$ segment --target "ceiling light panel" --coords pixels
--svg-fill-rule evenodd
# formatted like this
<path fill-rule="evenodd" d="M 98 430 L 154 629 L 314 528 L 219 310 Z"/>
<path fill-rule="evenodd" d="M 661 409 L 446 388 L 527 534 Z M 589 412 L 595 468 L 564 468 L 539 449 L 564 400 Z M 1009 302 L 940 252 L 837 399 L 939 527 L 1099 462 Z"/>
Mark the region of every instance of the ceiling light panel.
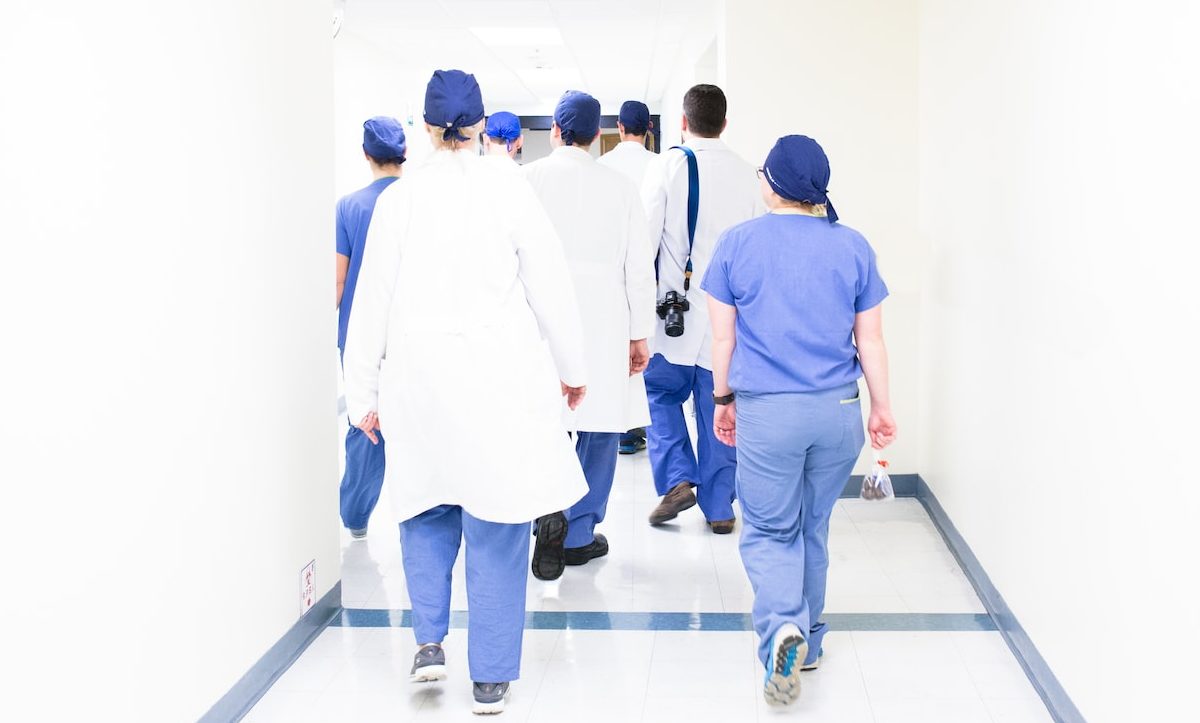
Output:
<path fill-rule="evenodd" d="M 514 27 L 482 26 L 469 28 L 470 32 L 486 45 L 493 48 L 510 47 L 528 47 L 532 48 L 561 46 L 565 44 L 562 35 L 557 27 Z"/>

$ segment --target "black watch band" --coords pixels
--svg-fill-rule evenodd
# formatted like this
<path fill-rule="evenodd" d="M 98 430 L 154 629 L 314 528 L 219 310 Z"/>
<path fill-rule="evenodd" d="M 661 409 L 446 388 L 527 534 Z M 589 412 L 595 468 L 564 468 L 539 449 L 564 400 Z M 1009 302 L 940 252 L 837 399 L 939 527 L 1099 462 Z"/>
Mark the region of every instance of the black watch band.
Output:
<path fill-rule="evenodd" d="M 732 403 L 735 399 L 735 393 L 731 392 L 730 394 L 723 396 L 716 396 L 714 393 L 713 400 L 715 405 L 727 405 Z"/>

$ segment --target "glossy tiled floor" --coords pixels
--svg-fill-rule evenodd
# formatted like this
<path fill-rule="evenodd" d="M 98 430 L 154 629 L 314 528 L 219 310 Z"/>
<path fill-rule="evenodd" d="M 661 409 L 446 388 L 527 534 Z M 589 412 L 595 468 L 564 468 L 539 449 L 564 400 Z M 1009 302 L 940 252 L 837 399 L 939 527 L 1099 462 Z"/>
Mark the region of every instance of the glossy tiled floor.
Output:
<path fill-rule="evenodd" d="M 750 631 L 527 630 L 521 680 L 514 683 L 503 721 L 570 723 L 607 722 L 687 723 L 798 720 L 822 722 L 1019 723 L 1052 720 L 997 632 L 887 632 L 876 630 L 837 630 L 826 637 L 822 669 L 804 675 L 804 692 L 798 704 L 784 710 L 766 708 L 760 697 L 761 668 L 754 655 L 755 641 Z M 752 596 L 737 554 L 737 535 L 718 537 L 709 533 L 698 510 L 686 511 L 674 525 L 651 529 L 644 521 L 655 501 L 645 454 L 621 458 L 605 531 L 613 548 L 609 557 L 569 570 L 559 582 L 545 583 L 529 578 L 529 610 L 600 611 L 749 612 Z M 326 630 L 245 719 L 257 723 L 316 721 L 471 721 L 465 630 L 453 629 L 446 643 L 450 680 L 420 687 L 406 683 L 415 641 L 409 628 L 332 627 Z M 832 518 L 829 613 L 976 613 L 984 610 L 920 504 L 912 500 L 873 502 L 843 500 Z M 384 497 L 373 519 L 367 541 L 343 540 L 343 599 L 347 608 L 403 609 L 409 606 L 396 529 Z M 460 560 L 452 608 L 466 609 Z"/>

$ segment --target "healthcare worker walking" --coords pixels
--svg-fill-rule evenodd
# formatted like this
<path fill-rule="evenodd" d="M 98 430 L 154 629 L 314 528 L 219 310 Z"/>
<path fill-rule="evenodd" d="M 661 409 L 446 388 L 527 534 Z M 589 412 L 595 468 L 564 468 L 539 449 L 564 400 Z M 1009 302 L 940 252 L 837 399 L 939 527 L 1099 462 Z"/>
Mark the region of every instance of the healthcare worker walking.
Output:
<path fill-rule="evenodd" d="M 551 155 L 525 166 L 525 174 L 552 220 L 564 247 L 581 310 L 589 384 L 589 399 L 568 418 L 568 427 L 576 432 L 576 450 L 588 484 L 589 494 L 565 512 L 566 538 L 561 537 L 561 515 L 539 520 L 533 563 L 534 575 L 545 580 L 559 577 L 563 565 L 581 565 L 610 551 L 606 537 L 593 531 L 603 521 L 614 478 L 621 432 L 650 422 L 643 373 L 648 361 L 647 337 L 653 332 L 655 286 L 652 250 L 638 189 L 620 174 L 597 163 L 588 151 L 600 132 L 601 103 L 587 93 L 567 91 L 555 109 L 551 143 L 555 147 Z"/>
<path fill-rule="evenodd" d="M 726 98 L 719 87 L 701 84 L 688 89 L 683 102 L 683 130 L 686 147 L 694 156 L 696 173 L 691 173 L 689 155 L 679 150 L 664 150 L 662 161 L 651 166 L 642 189 L 653 242 L 658 248 L 660 318 L 664 318 L 655 335 L 652 358 L 645 375 L 652 420 L 647 439 L 654 481 L 662 500 L 650 516 L 651 525 L 660 525 L 698 503 L 714 534 L 732 533 L 736 521 L 733 508 L 736 460 L 734 450 L 717 443 L 712 431 L 712 381 L 711 338 L 704 292 L 691 285 L 690 277 L 703 278 L 721 232 L 766 211 L 756 183 L 754 167 L 736 155 L 719 138 L 726 125 Z M 682 407 L 690 395 L 693 399 L 698 437 L 694 454 Z M 689 198 L 697 212 L 691 234 Z"/>
<path fill-rule="evenodd" d="M 378 116 L 364 122 L 363 151 L 374 178 L 371 184 L 340 199 L 336 208 L 336 266 L 338 321 L 338 347 L 340 355 L 344 354 L 347 329 L 369 228 L 378 196 L 400 177 L 406 153 L 406 139 L 402 124 L 394 118 Z M 343 525 L 349 529 L 353 540 L 366 538 L 369 518 L 378 500 L 384 479 L 385 451 L 382 437 L 374 445 L 361 430 L 351 424 L 345 440 L 345 471 L 340 487 L 340 512 Z"/>
<path fill-rule="evenodd" d="M 828 198 L 829 164 L 822 148 L 811 138 L 793 135 L 780 138 L 764 162 L 762 192 L 772 213 L 727 230 L 718 246 L 701 285 L 707 292 L 712 324 L 715 416 L 712 423 L 718 439 L 737 450 L 737 492 L 744 516 L 740 552 L 755 593 L 752 616 L 766 673 L 764 696 L 769 704 L 789 704 L 800 694 L 800 671 L 818 667 L 827 626 L 819 620 L 824 608 L 828 561 L 827 540 L 831 513 L 865 442 L 858 379 L 865 375 L 871 408 L 868 426 L 873 447 L 880 449 L 893 442 L 897 429 L 890 410 L 887 355 L 882 332 L 881 303 L 889 293 L 878 271 L 875 252 L 861 234 L 841 224 Z"/>
<path fill-rule="evenodd" d="M 484 132 L 484 146 L 485 156 L 509 160 L 511 165 L 517 165 L 515 159 L 523 144 L 523 136 L 519 117 L 509 112 L 502 111 L 491 114 L 487 119 Z"/>
<path fill-rule="evenodd" d="M 519 677 L 529 555 L 530 522 L 538 516 L 570 507 L 588 491 L 580 466 L 562 424 L 561 396 L 574 409 L 585 395 L 586 367 L 578 305 L 560 240 L 527 181 L 480 158 L 475 150 L 484 115 L 480 88 L 471 74 L 437 70 L 427 87 L 423 117 L 435 151 L 379 199 L 369 235 L 345 356 L 347 402 L 351 417 L 373 442 L 380 428 L 389 435 L 385 479 L 400 527 L 402 556 L 418 650 L 410 678 L 418 683 L 446 677 L 443 643 L 449 628 L 452 568 L 465 537 L 469 659 L 476 713 L 501 712 L 511 682 Z M 535 443 L 519 449 L 495 431 L 518 426 Z"/>
<path fill-rule="evenodd" d="M 653 127 L 648 106 L 640 101 L 629 100 L 623 103 L 619 111 L 617 125 L 621 142 L 598 159 L 600 164 L 622 173 L 633 182 L 639 190 L 642 186 L 648 166 L 656 155 L 646 148 L 647 135 Z M 633 454 L 646 448 L 646 431 L 644 427 L 628 430 L 621 437 L 618 449 L 620 454 Z"/>

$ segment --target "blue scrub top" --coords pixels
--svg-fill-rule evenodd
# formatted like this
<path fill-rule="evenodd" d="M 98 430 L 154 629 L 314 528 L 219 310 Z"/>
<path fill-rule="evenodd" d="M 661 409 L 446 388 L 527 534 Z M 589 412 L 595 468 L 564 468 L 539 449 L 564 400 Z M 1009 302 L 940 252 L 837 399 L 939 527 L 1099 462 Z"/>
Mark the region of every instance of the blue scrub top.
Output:
<path fill-rule="evenodd" d="M 722 235 L 700 287 L 722 303 L 737 307 L 736 343 L 729 374 L 729 387 L 739 393 L 819 392 L 856 382 L 863 375 L 852 336 L 856 314 L 874 308 L 888 296 L 888 290 L 877 270 L 875 253 L 862 235 L 846 226 L 818 217 L 771 213 L 730 228 Z"/>
<path fill-rule="evenodd" d="M 338 201 L 336 213 L 336 250 L 338 254 L 348 256 L 350 260 L 339 311 L 338 330 L 338 349 L 344 351 L 347 327 L 369 227 L 377 199 L 381 192 L 398 179 L 394 177 L 383 177 L 367 186 L 344 197 Z"/>

